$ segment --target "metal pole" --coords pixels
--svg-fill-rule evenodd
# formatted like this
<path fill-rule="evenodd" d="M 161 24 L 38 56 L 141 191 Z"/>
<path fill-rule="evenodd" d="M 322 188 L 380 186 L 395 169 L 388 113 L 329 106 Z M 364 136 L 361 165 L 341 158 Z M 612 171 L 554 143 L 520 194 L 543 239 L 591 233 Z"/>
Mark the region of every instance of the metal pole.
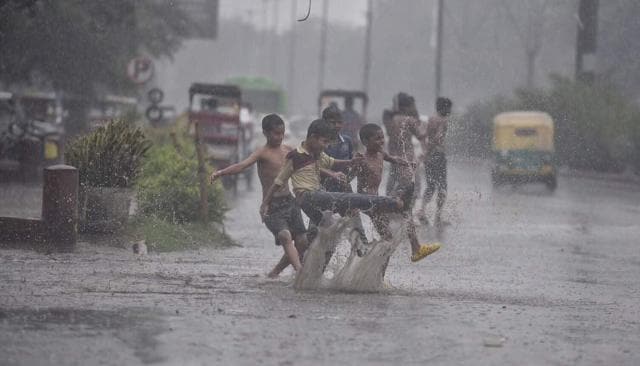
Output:
<path fill-rule="evenodd" d="M 273 80 L 276 80 L 277 64 L 277 52 L 276 52 L 278 41 L 278 36 L 279 16 L 278 12 L 279 8 L 279 0 L 273 0 L 273 23 L 274 21 L 273 27 L 272 40 L 271 44 L 272 44 L 270 52 L 271 54 L 271 76 Z"/>
<path fill-rule="evenodd" d="M 201 135 L 202 136 L 201 126 L 199 121 L 195 121 L 195 137 L 194 135 L 197 160 L 197 171 L 199 184 L 200 202 L 199 208 L 200 210 L 200 220 L 205 224 L 209 223 L 208 211 L 209 213 L 207 176 L 204 147 L 205 148 Z"/>
<path fill-rule="evenodd" d="M 326 59 L 327 37 L 328 20 L 329 0 L 323 0 L 323 7 L 321 29 L 321 38 L 320 57 L 319 62 L 318 85 L 318 96 L 324 88 L 324 79 Z"/>
<path fill-rule="evenodd" d="M 264 76 L 269 72 L 269 66 L 266 61 L 269 59 L 269 55 L 267 43 L 268 41 L 269 21 L 268 14 L 268 0 L 263 0 L 262 5 L 262 19 L 264 28 L 261 33 L 261 38 L 262 40 L 260 45 L 263 63 L 261 68 Z"/>
<path fill-rule="evenodd" d="M 295 29 L 297 21 L 296 22 L 297 10 L 297 0 L 291 0 L 291 28 L 289 34 L 289 39 L 290 43 L 289 48 L 288 81 L 287 83 L 288 87 L 287 89 L 289 97 L 288 100 L 288 104 L 289 106 L 288 111 L 291 116 L 293 110 L 295 94 L 295 73 L 296 43 L 296 38 L 297 34 Z"/>
<path fill-rule="evenodd" d="M 437 40 L 435 56 L 435 77 L 434 90 L 435 98 L 437 98 L 441 95 L 442 75 L 442 54 L 443 24 L 444 0 L 438 0 L 437 19 Z"/>
<path fill-rule="evenodd" d="M 597 48 L 598 12 L 599 4 L 599 0 L 580 0 L 579 5 L 578 14 L 579 18 L 578 23 L 576 46 L 575 71 L 575 76 L 576 80 L 581 80 L 587 82 L 592 82 L 595 76 L 595 56 Z"/>
<path fill-rule="evenodd" d="M 371 63 L 371 42 L 372 22 L 373 0 L 368 0 L 367 6 L 366 21 L 365 46 L 365 50 L 363 72 L 362 88 L 365 94 L 369 95 L 369 79 Z"/>

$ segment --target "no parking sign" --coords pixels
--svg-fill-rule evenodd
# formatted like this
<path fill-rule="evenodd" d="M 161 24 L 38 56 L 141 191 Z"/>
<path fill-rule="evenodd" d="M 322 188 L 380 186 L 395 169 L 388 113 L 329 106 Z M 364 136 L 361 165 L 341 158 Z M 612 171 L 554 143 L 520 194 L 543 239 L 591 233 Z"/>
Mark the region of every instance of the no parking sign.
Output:
<path fill-rule="evenodd" d="M 154 72 L 154 66 L 153 61 L 149 58 L 144 56 L 140 56 L 135 58 L 130 61 L 127 66 L 127 74 L 130 80 L 137 84 L 141 84 L 145 83 L 150 80 L 153 76 Z"/>

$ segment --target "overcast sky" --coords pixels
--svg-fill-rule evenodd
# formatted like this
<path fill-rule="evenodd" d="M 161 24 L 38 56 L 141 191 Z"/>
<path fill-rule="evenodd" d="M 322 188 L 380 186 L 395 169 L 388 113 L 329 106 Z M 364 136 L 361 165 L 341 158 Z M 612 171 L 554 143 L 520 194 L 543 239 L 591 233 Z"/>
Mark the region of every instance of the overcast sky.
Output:
<path fill-rule="evenodd" d="M 227 18 L 241 18 L 248 22 L 250 21 L 261 27 L 265 26 L 265 22 L 262 15 L 266 7 L 268 16 L 267 21 L 269 27 L 273 27 L 274 17 L 274 8 L 278 8 L 278 29 L 282 30 L 289 27 L 292 21 L 291 16 L 291 8 L 294 1 L 297 3 L 297 17 L 303 17 L 306 13 L 309 0 L 220 0 L 220 16 Z M 327 0 L 329 3 L 329 21 L 333 23 L 342 23 L 357 26 L 363 26 L 365 23 L 365 17 L 367 0 Z M 322 12 L 322 5 L 324 0 L 312 0 L 311 17 L 319 17 Z"/>

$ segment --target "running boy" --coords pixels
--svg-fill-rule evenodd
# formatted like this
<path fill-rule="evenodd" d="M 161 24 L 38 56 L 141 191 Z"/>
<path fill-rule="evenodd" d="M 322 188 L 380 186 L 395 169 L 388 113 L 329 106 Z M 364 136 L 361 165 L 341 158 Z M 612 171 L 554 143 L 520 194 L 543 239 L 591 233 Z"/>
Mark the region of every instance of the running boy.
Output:
<path fill-rule="evenodd" d="M 264 223 L 273 234 L 276 240 L 276 245 L 281 245 L 285 251 L 281 260 L 268 275 L 272 278 L 276 277 L 291 263 L 297 272 L 301 267 L 301 258 L 307 246 L 306 231 L 300 210 L 289 190 L 288 185 L 281 185 L 279 190 L 272 192 L 273 199 L 270 209 L 262 215 Z M 284 122 L 277 114 L 269 114 L 263 118 L 262 123 L 263 132 L 267 140 L 266 144 L 254 152 L 245 160 L 213 173 L 210 178 L 212 183 L 222 176 L 238 174 L 257 162 L 259 176 L 263 191 L 263 199 L 268 190 L 273 184 L 277 174 L 285 164 L 285 158 L 293 149 L 292 147 L 282 144 L 285 130 Z"/>
<path fill-rule="evenodd" d="M 363 159 L 355 168 L 357 180 L 358 193 L 373 195 L 377 196 L 382 177 L 383 165 L 384 160 L 398 166 L 410 167 L 412 163 L 400 158 L 388 155 L 383 149 L 385 139 L 381 127 L 375 124 L 370 123 L 363 126 L 359 132 L 360 140 L 366 149 Z M 440 244 L 419 244 L 414 223 L 410 215 L 411 207 L 410 203 L 413 193 L 413 189 L 400 189 L 403 183 L 399 182 L 396 192 L 403 201 L 408 203 L 402 213 L 407 227 L 407 233 L 412 251 L 411 262 L 417 262 L 440 248 Z M 392 235 L 389 226 L 389 217 L 383 212 L 374 211 L 367 213 L 371 218 L 376 230 L 383 239 L 390 240 Z"/>
<path fill-rule="evenodd" d="M 397 104 L 397 110 L 387 122 L 386 126 L 389 139 L 388 148 L 390 153 L 410 162 L 414 162 L 415 158 L 414 153 L 414 148 L 412 140 L 414 136 L 419 140 L 424 140 L 427 134 L 421 134 L 419 130 L 420 124 L 417 114 L 414 97 L 402 92 L 396 96 Z M 396 189 L 410 189 L 415 190 L 415 165 L 406 166 L 394 165 L 390 171 L 389 178 L 387 182 L 386 192 L 387 196 L 391 196 Z M 404 187 L 399 187 L 399 185 L 404 185 Z"/>
<path fill-rule="evenodd" d="M 437 206 L 434 223 L 437 225 L 441 225 L 441 213 L 446 200 L 447 188 L 447 163 L 444 144 L 447 130 L 448 118 L 451 112 L 452 106 L 451 100 L 440 96 L 436 101 L 436 107 L 437 115 L 429 118 L 427 125 L 427 139 L 423 146 L 425 158 L 424 162 L 426 179 L 426 187 L 418 217 L 422 223 L 429 223 L 425 212 L 426 206 L 431 200 L 436 190 L 438 191 L 437 202 Z"/>
<path fill-rule="evenodd" d="M 328 210 L 337 213 L 343 213 L 352 209 L 369 210 L 376 209 L 381 212 L 400 211 L 403 207 L 403 201 L 394 198 L 374 196 L 355 193 L 333 192 L 322 191 L 320 180 L 320 170 L 325 169 L 328 174 L 335 174 L 337 179 L 338 174 L 327 169 L 336 169 L 357 164 L 363 158 L 355 158 L 351 160 L 338 160 L 330 157 L 324 152 L 334 133 L 329 123 L 323 119 L 313 120 L 309 127 L 306 138 L 299 147 L 288 154 L 285 165 L 275 179 L 273 186 L 269 189 L 264 198 L 261 209 L 263 215 L 269 212 L 274 194 L 283 189 L 290 178 L 297 201 L 302 209 L 314 225 L 319 225 L 322 218 L 322 212 Z M 310 236 L 309 241 L 314 240 Z M 311 233 L 314 237 L 316 233 Z"/>

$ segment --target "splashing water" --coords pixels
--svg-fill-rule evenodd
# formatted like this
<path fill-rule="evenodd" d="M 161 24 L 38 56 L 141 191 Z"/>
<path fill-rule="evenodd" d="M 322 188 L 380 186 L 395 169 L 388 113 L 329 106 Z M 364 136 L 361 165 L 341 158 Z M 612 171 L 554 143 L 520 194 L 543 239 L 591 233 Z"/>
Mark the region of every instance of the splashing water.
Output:
<path fill-rule="evenodd" d="M 384 289 L 384 277 L 389 258 L 404 239 L 403 234 L 404 225 L 397 225 L 398 220 L 391 221 L 397 226 L 392 229 L 394 234 L 392 241 L 379 240 L 373 241 L 369 244 L 370 250 L 364 257 L 358 257 L 351 241 L 352 249 L 344 265 L 336 271 L 334 276 L 330 279 L 324 276 L 325 262 L 325 253 L 329 251 L 333 252 L 345 233 L 353 232 L 354 223 L 352 218 L 343 218 L 333 221 L 329 214 L 325 214 L 321 224 L 318 228 L 318 234 L 305 254 L 303 268 L 295 277 L 294 288 L 301 290 L 310 290 L 331 289 L 352 292 L 377 292 Z"/>

